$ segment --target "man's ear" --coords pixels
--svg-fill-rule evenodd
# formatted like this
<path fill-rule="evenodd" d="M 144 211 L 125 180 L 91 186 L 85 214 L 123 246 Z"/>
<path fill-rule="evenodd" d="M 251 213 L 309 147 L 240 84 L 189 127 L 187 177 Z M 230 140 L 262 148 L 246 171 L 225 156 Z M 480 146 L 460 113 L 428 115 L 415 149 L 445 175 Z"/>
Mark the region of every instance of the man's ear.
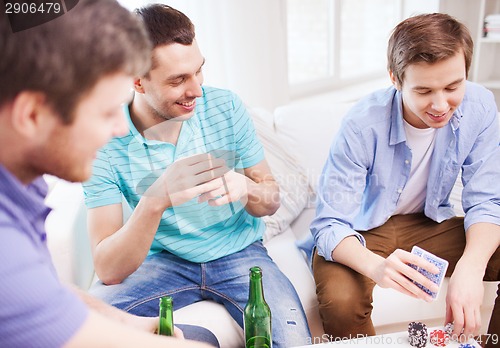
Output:
<path fill-rule="evenodd" d="M 28 137 L 34 136 L 38 133 L 40 125 L 43 122 L 44 114 L 51 112 L 49 107 L 47 106 L 45 97 L 41 92 L 27 91 L 23 91 L 16 96 L 13 101 L 11 112 L 12 126 L 17 132 Z"/>
<path fill-rule="evenodd" d="M 141 78 L 135 78 L 134 81 L 134 90 L 139 93 L 143 94 L 145 93 L 144 88 L 142 84 Z"/>
<path fill-rule="evenodd" d="M 390 78 L 392 83 L 397 90 L 400 90 L 400 88 L 399 84 L 396 79 L 392 71 L 389 71 Z"/>

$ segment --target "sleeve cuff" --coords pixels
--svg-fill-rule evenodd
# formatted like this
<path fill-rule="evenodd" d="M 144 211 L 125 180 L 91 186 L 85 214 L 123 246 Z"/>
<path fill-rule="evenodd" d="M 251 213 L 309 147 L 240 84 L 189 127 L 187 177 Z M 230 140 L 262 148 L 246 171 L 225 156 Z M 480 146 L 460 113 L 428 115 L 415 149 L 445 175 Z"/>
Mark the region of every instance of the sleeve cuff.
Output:
<path fill-rule="evenodd" d="M 335 262 L 335 261 L 332 257 L 332 252 L 344 238 L 351 236 L 357 237 L 361 244 L 366 247 L 366 242 L 364 238 L 361 234 L 350 228 L 346 226 L 342 225 L 336 225 L 331 227 L 330 227 L 329 231 L 325 232 L 320 236 L 316 242 L 317 249 L 318 255 L 323 257 L 325 260 Z"/>

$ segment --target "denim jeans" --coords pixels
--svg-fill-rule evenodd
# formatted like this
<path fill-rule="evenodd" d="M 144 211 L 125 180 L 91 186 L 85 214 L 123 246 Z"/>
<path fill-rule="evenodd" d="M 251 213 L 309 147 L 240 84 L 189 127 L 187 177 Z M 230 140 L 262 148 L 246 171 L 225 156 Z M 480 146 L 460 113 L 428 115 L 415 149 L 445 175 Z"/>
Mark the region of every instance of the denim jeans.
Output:
<path fill-rule="evenodd" d="M 243 328 L 243 310 L 248 299 L 249 281 L 249 269 L 253 266 L 261 266 L 263 277 L 264 295 L 272 314 L 273 348 L 289 347 L 311 343 L 306 316 L 294 287 L 269 256 L 265 247 L 259 241 L 238 252 L 207 263 L 194 263 L 180 258 L 166 251 L 149 256 L 138 269 L 120 284 L 107 286 L 100 281 L 91 288 L 91 293 L 116 307 L 137 315 L 146 316 L 157 316 L 160 296 L 173 296 L 174 308 L 178 309 L 201 300 L 209 300 L 222 304 L 238 324 Z"/>
<path fill-rule="evenodd" d="M 198 326 L 194 325 L 183 324 L 175 325 L 183 331 L 184 336 L 186 339 L 190 339 L 196 341 L 208 343 L 213 347 L 220 348 L 220 346 L 217 337 L 209 330 L 203 327 Z"/>

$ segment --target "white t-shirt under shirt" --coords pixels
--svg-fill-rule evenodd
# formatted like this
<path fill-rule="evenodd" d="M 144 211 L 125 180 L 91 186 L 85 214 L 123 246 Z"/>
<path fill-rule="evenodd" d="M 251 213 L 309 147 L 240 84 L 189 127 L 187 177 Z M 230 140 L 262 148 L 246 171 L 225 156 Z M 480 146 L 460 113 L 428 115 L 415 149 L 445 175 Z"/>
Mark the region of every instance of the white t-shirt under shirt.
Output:
<path fill-rule="evenodd" d="M 436 128 L 430 128 L 420 129 L 412 126 L 404 119 L 404 125 L 407 141 L 407 146 L 411 149 L 412 155 L 410 174 L 407 182 L 400 195 L 394 215 L 401 214 L 407 214 L 423 212 L 426 195 L 426 190 L 431 160 L 435 142 Z"/>

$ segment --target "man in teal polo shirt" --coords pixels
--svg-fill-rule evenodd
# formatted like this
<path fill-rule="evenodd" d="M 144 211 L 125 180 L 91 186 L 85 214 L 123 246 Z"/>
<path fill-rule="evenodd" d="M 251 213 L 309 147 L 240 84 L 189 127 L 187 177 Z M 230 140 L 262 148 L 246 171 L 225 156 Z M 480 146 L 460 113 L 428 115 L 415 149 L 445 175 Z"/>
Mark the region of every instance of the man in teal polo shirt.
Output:
<path fill-rule="evenodd" d="M 91 290 L 94 294 L 117 307 L 133 313 L 149 316 L 156 315 L 160 296 L 171 295 L 177 308 L 206 299 L 223 304 L 239 325 L 243 327 L 242 312 L 248 298 L 248 270 L 258 264 L 265 275 L 264 292 L 273 314 L 273 346 L 278 347 L 305 344 L 310 335 L 302 306 L 293 286 L 268 255 L 261 241 L 265 225 L 259 217 L 272 214 L 279 208 L 279 190 L 265 159 L 263 149 L 256 136 L 253 125 L 241 100 L 230 91 L 202 86 L 204 59 L 195 40 L 194 26 L 184 14 L 165 5 L 151 5 L 136 11 L 146 25 L 154 45 L 151 70 L 144 76 L 135 80 L 133 102 L 126 108 L 130 129 L 127 135 L 115 138 L 101 150 L 94 165 L 94 175 L 84 186 L 89 215 L 89 228 L 96 271 L 101 281 Z M 134 210 L 131 217 L 123 224 L 122 196 Z"/>

